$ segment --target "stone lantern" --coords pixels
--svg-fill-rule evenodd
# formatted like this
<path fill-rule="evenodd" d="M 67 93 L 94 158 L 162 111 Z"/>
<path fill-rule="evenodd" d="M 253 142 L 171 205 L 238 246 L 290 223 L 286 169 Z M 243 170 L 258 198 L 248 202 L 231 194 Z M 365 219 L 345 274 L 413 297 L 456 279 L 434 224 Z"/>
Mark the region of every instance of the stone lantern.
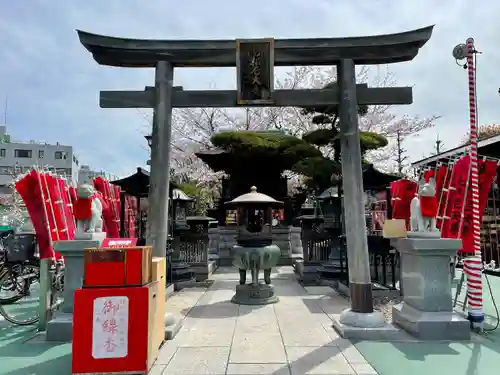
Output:
<path fill-rule="evenodd" d="M 188 209 L 190 204 L 197 199 L 187 196 L 181 189 L 173 189 L 172 194 L 172 216 L 174 227 L 174 231 L 178 229 L 189 229 L 186 221 Z"/>
<path fill-rule="evenodd" d="M 269 196 L 257 192 L 257 188 L 253 186 L 250 193 L 244 194 L 226 203 L 226 205 L 235 208 L 237 212 L 237 228 L 236 243 L 231 249 L 232 263 L 239 269 L 240 281 L 236 288 L 236 293 L 232 300 L 233 303 L 252 305 L 263 305 L 278 302 L 278 298 L 274 293 L 274 289 L 271 284 L 271 270 L 279 261 L 281 254 L 280 248 L 272 243 L 272 209 L 284 206 L 282 202 L 278 201 Z M 246 276 L 247 270 L 251 270 L 251 283 L 246 284 Z M 264 284 L 259 282 L 259 272 L 262 268 L 264 275 Z"/>
<path fill-rule="evenodd" d="M 177 289 L 180 284 L 193 282 L 195 279 L 195 273 L 192 267 L 187 263 L 185 258 L 186 254 L 181 250 L 181 237 L 191 229 L 187 223 L 187 212 L 189 204 L 195 200 L 195 199 L 188 196 L 180 189 L 172 189 L 171 205 L 172 211 L 171 217 L 172 219 L 172 229 L 171 227 L 172 238 L 171 269 L 172 281 Z"/>

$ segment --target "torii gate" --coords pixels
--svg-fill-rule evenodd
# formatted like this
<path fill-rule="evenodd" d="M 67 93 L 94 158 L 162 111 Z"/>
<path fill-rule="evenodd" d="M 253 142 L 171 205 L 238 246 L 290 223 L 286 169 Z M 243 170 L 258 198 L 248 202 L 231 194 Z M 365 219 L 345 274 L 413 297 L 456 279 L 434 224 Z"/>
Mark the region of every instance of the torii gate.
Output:
<path fill-rule="evenodd" d="M 102 108 L 154 108 L 152 139 L 149 227 L 149 242 L 153 244 L 154 256 L 165 256 L 165 245 L 167 237 L 168 197 L 172 108 L 192 107 L 299 106 L 339 105 L 343 185 L 345 207 L 350 207 L 344 213 L 345 217 L 348 254 L 351 309 L 343 313 L 341 320 L 346 324 L 366 327 L 383 324 L 383 318 L 373 313 L 372 291 L 364 216 L 361 159 L 357 108 L 358 104 L 377 105 L 412 104 L 412 87 L 370 88 L 366 85 L 356 85 L 355 65 L 387 64 L 408 61 L 416 57 L 420 49 L 431 37 L 433 26 L 420 29 L 396 34 L 358 37 L 309 39 L 191 40 L 153 40 L 127 39 L 104 36 L 78 31 L 79 40 L 100 65 L 133 68 L 155 68 L 155 86 L 141 91 L 101 91 L 100 104 Z M 336 65 L 338 69 L 338 87 L 327 89 L 290 90 L 274 90 L 274 66 Z M 173 87 L 174 67 L 232 67 L 237 67 L 238 90 L 184 90 L 180 87 Z"/>

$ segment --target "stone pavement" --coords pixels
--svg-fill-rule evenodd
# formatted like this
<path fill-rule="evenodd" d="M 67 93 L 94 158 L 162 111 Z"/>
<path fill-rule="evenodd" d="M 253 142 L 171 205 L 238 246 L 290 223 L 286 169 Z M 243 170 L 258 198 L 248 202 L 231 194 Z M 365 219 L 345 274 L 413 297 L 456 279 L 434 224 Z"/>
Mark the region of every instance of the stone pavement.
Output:
<path fill-rule="evenodd" d="M 340 339 L 332 328 L 331 317 L 346 307 L 346 301 L 324 287 L 303 288 L 297 283 L 290 267 L 279 267 L 272 279 L 281 300 L 277 304 L 260 307 L 238 306 L 230 303 L 238 277 L 235 269 L 219 269 L 213 277 L 215 282 L 209 289 L 203 288 L 185 289 L 169 298 L 167 302 L 168 310 L 184 320 L 183 328 L 174 340 L 166 342 L 150 375 L 210 375 L 235 374 L 242 375 L 265 374 L 282 375 L 325 374 L 392 375 L 482 375 L 497 374 L 495 369 L 500 361 L 500 330 L 477 337 L 471 342 L 440 342 L 434 343 L 413 341 L 401 342 L 355 342 L 353 347 L 348 340 Z M 14 327 L 0 319 L 0 375 L 71 375 L 71 343 L 47 343 L 35 337 L 35 327 Z M 496 318 L 492 300 L 486 292 L 485 297 L 485 310 L 489 324 L 494 324 Z M 500 278 L 491 276 L 490 279 L 494 293 L 500 303 Z"/>
<path fill-rule="evenodd" d="M 169 311 L 176 310 L 182 315 L 186 314 L 182 329 L 174 340 L 166 342 L 150 375 L 224 375 L 270 374 L 277 375 L 328 374 L 351 375 L 370 375 L 377 374 L 355 347 L 347 340 L 341 339 L 333 329 L 331 320 L 328 314 L 338 313 L 340 307 L 335 300 L 323 295 L 329 288 L 308 288 L 309 292 L 297 283 L 291 267 L 279 267 L 272 277 L 275 288 L 281 300 L 277 304 L 264 306 L 241 306 L 230 303 L 239 277 L 235 269 L 219 269 L 213 277 L 214 283 L 189 311 L 188 303 L 174 297 L 168 306 Z M 184 304 L 185 309 L 179 309 L 179 304 Z"/>

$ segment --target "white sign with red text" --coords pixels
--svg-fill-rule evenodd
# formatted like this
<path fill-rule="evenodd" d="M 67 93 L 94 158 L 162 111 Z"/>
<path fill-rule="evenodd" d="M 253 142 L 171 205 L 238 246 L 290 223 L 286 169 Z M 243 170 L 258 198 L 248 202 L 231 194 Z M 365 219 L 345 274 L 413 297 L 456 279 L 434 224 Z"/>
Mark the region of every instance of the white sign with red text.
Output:
<path fill-rule="evenodd" d="M 127 356 L 128 352 L 128 335 L 129 313 L 129 299 L 125 296 L 110 296 L 106 297 L 99 297 L 94 300 L 92 338 L 92 356 L 97 359 L 108 358 L 122 358 Z"/>
<path fill-rule="evenodd" d="M 101 246 L 103 248 L 122 248 L 135 247 L 137 243 L 137 238 L 105 238 L 102 243 Z"/>

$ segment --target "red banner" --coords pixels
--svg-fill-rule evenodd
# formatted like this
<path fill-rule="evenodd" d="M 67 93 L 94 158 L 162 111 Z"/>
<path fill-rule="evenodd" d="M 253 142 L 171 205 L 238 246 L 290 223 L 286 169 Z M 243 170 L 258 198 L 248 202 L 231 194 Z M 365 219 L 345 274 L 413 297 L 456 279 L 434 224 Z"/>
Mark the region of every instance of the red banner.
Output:
<path fill-rule="evenodd" d="M 58 178 L 57 181 L 62 200 L 63 210 L 65 215 L 65 219 L 67 224 L 67 235 L 69 239 L 73 239 L 76 230 L 75 225 L 73 214 L 72 204 L 69 189 L 67 185 L 65 180 L 61 178 Z"/>
<path fill-rule="evenodd" d="M 497 162 L 491 161 L 480 161 L 478 166 L 479 168 L 479 206 L 480 220 L 479 225 L 481 225 L 485 209 L 487 204 L 490 191 L 493 182 L 496 175 L 497 167 L 498 167 Z M 472 189 L 468 188 L 464 222 L 462 228 L 462 236 L 463 247 L 461 251 L 471 253 L 474 251 L 473 244 L 474 244 L 473 237 L 472 214 Z"/>
<path fill-rule="evenodd" d="M 116 187 L 111 185 L 107 180 L 102 177 L 98 177 L 93 180 L 93 184 L 96 190 L 101 194 L 103 205 L 103 223 L 104 229 L 109 237 L 118 238 L 120 234 L 120 219 L 119 202 L 117 206 L 116 194 L 118 194 L 118 203 L 119 201 L 119 190 L 117 191 Z"/>
<path fill-rule="evenodd" d="M 406 221 L 407 229 L 409 229 L 410 215 L 410 209 L 411 201 L 414 197 L 416 193 L 417 189 L 417 184 L 414 182 L 406 179 L 402 179 L 397 181 L 392 182 L 390 188 L 391 192 L 392 219 L 403 219 Z"/>
<path fill-rule="evenodd" d="M 48 219 L 44 209 L 44 204 L 41 193 L 41 187 L 39 183 L 39 174 L 34 170 L 31 171 L 15 183 L 16 190 L 22 199 L 24 203 L 34 227 L 41 257 L 44 258 L 53 256 L 52 245 L 50 234 L 50 229 Z"/>
<path fill-rule="evenodd" d="M 459 160 L 453 167 L 453 175 L 448 196 L 447 210 L 446 215 L 450 218 L 445 220 L 442 230 L 442 238 L 461 238 L 463 247 L 460 251 L 469 253 L 473 252 L 472 200 L 472 191 L 470 183 L 467 180 L 470 175 L 469 171 L 470 167 L 470 156 L 467 155 Z M 479 161 L 479 201 L 480 223 L 482 222 L 482 218 L 487 202 L 490 190 L 497 171 L 497 163 L 492 161 Z"/>
<path fill-rule="evenodd" d="M 72 206 L 73 205 L 74 205 L 78 199 L 76 189 L 74 186 L 69 186 L 68 189 L 69 194 Z"/>
<path fill-rule="evenodd" d="M 125 226 L 126 235 L 130 237 L 136 237 L 136 220 L 138 208 L 138 203 L 136 198 L 128 195 L 126 195 L 125 198 Z"/>
<path fill-rule="evenodd" d="M 63 180 L 55 177 L 49 173 L 40 173 L 35 170 L 33 170 L 16 182 L 16 190 L 22 198 L 34 227 L 41 258 L 60 258 L 60 254 L 54 254 L 52 247 L 52 242 L 58 240 L 73 240 L 75 228 L 74 222 L 71 216 L 71 206 L 65 203 L 64 195 L 66 195 L 67 188 Z"/>
<path fill-rule="evenodd" d="M 55 224 L 52 230 L 51 236 L 53 241 L 70 239 L 68 236 L 68 224 L 66 218 L 65 209 L 59 187 L 58 182 L 56 177 L 47 173 L 41 173 L 40 175 L 42 183 L 46 188 L 48 193 L 45 197 L 48 207 L 47 212 L 53 216 L 50 219 L 54 220 Z"/>
<path fill-rule="evenodd" d="M 490 191 L 493 184 L 494 183 L 498 168 L 498 163 L 494 161 L 486 160 L 488 161 L 480 161 L 479 166 L 479 211 L 481 215 L 481 223 L 483 218 L 483 214 L 486 208 L 488 201 Z"/>
<path fill-rule="evenodd" d="M 444 165 L 437 170 L 436 175 L 436 196 L 439 200 L 438 207 L 438 212 L 436 224 L 438 229 L 442 229 L 443 222 L 441 218 L 442 218 L 445 213 L 445 209 L 447 208 L 447 204 L 449 193 L 448 189 L 451 181 L 451 174 L 452 168 L 448 168 L 448 166 Z"/>

